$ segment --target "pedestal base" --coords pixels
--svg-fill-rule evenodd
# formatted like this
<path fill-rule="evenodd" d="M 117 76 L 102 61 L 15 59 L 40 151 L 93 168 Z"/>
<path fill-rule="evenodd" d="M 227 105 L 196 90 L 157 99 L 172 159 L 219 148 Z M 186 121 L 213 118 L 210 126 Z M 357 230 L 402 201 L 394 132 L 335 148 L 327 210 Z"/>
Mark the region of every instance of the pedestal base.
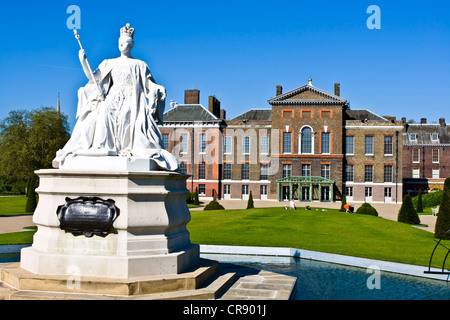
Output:
<path fill-rule="evenodd" d="M 97 277 L 124 279 L 157 275 L 180 274 L 199 262 L 199 247 L 190 243 L 190 236 L 186 226 L 190 219 L 190 214 L 186 204 L 186 180 L 188 176 L 177 173 L 158 171 L 126 171 L 124 166 L 123 171 L 108 171 L 94 172 L 87 170 L 43 170 L 36 172 L 40 179 L 40 186 L 37 190 L 40 198 L 33 220 L 38 227 L 32 247 L 23 250 L 21 257 L 21 268 L 38 275 Z M 65 204 L 67 197 L 73 199 L 80 197 L 95 197 L 114 200 L 116 206 L 120 211 L 120 215 L 114 223 L 113 228 L 105 238 L 97 235 L 90 238 L 75 235 L 61 229 L 57 214 L 58 207 Z M 136 162 L 122 158 L 109 158 L 104 161 L 118 161 L 124 165 Z M 137 162 L 145 166 L 145 159 Z M 146 166 L 150 166 L 149 159 Z"/>

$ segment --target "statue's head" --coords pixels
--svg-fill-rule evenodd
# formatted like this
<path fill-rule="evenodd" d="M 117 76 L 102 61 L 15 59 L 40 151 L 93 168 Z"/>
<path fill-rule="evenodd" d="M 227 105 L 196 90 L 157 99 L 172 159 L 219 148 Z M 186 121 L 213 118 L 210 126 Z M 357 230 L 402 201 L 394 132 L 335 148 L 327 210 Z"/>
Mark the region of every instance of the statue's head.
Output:
<path fill-rule="evenodd" d="M 120 30 L 119 46 L 119 50 L 123 53 L 129 53 L 134 46 L 134 36 L 135 30 L 134 28 L 130 28 L 130 24 L 128 24 Z"/>

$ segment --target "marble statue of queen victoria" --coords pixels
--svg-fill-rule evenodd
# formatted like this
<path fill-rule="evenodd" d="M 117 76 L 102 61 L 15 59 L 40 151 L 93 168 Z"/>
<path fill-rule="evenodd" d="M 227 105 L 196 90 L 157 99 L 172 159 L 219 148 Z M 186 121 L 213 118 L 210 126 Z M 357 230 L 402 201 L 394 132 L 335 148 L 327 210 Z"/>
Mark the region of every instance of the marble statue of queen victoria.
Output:
<path fill-rule="evenodd" d="M 165 107 L 166 91 L 164 87 L 156 84 L 146 63 L 131 57 L 131 51 L 134 45 L 134 36 L 135 30 L 128 24 L 120 30 L 119 47 L 121 54 L 120 58 L 104 60 L 95 72 L 90 71 L 84 50 L 80 50 L 79 57 L 89 83 L 78 91 L 78 99 L 77 121 L 70 140 L 62 150 L 58 151 L 53 163 L 54 168 L 60 168 L 67 156 L 85 156 L 89 157 L 112 156 L 146 158 L 153 159 L 161 170 L 176 171 L 179 167 L 179 163 L 175 156 L 162 148 L 162 138 L 156 122 L 162 124 Z"/>

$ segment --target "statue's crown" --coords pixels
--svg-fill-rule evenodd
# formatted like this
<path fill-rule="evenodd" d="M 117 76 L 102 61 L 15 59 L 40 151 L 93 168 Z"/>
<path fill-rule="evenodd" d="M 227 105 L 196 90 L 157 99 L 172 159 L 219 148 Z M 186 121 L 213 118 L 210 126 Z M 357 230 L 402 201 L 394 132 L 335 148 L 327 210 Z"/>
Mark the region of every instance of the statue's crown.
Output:
<path fill-rule="evenodd" d="M 121 36 L 125 36 L 129 37 L 133 39 L 134 37 L 135 30 L 134 28 L 130 28 L 130 24 L 128 22 L 125 27 L 121 28 L 120 33 Z"/>

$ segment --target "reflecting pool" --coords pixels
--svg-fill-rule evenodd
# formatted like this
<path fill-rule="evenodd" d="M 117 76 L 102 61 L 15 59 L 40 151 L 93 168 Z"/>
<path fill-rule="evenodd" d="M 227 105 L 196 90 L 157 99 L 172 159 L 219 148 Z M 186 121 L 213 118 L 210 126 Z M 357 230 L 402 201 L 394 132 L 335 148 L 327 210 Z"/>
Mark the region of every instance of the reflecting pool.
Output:
<path fill-rule="evenodd" d="M 268 257 L 237 255 L 201 254 L 202 258 L 214 260 L 221 262 L 233 263 L 248 267 L 289 275 L 297 278 L 295 300 L 450 300 L 450 281 L 440 281 L 379 271 L 315 261 L 285 257 Z"/>

